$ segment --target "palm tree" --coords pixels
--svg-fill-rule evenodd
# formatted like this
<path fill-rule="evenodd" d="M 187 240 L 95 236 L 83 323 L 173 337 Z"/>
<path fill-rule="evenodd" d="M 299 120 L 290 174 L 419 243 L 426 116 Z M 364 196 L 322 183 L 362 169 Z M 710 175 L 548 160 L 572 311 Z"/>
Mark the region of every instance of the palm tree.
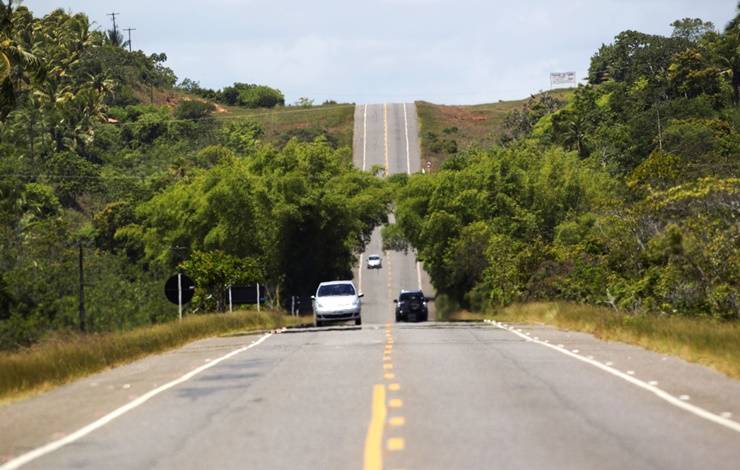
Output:
<path fill-rule="evenodd" d="M 0 1 L 0 121 L 4 120 L 7 115 L 15 108 L 18 88 L 20 85 L 18 77 L 28 70 L 38 69 L 40 62 L 35 55 L 24 49 L 14 38 L 13 9 L 13 0 L 8 0 L 7 5 Z"/>
<path fill-rule="evenodd" d="M 115 47 L 124 48 L 128 47 L 128 41 L 124 40 L 123 34 L 117 29 L 112 29 L 107 31 L 105 36 L 109 44 Z"/>

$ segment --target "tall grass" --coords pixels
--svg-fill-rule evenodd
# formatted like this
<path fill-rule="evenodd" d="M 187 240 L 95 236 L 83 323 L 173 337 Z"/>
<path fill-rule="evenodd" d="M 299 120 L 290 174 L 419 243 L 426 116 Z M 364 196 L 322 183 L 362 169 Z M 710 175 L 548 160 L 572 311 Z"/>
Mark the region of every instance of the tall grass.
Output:
<path fill-rule="evenodd" d="M 194 340 L 234 332 L 277 328 L 297 320 L 272 313 L 239 312 L 231 314 L 220 314 L 192 316 L 181 321 L 139 328 L 131 331 L 88 335 L 69 333 L 51 337 L 25 350 L 0 354 L 0 400 L 5 400 L 32 392 L 40 391 L 107 368 L 129 362 L 145 356 L 181 346 Z"/>
<path fill-rule="evenodd" d="M 638 345 L 648 349 L 681 357 L 689 361 L 700 363 L 714 368 L 734 378 L 740 378 L 740 323 L 721 322 L 711 319 L 648 315 L 634 315 L 605 308 L 562 302 L 538 303 L 516 304 L 493 313 L 496 320 L 511 322 L 544 323 L 567 329 L 588 332 L 601 339 L 619 341 Z"/>

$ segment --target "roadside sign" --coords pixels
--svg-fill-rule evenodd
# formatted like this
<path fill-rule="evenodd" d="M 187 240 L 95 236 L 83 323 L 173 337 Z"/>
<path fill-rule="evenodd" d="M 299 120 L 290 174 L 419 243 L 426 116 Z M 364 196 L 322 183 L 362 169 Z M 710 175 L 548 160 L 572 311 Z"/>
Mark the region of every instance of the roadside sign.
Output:
<path fill-rule="evenodd" d="M 191 301 L 195 292 L 195 285 L 192 279 L 183 274 L 177 274 L 168 279 L 165 284 L 165 295 L 169 301 L 177 305 L 185 304 Z"/>

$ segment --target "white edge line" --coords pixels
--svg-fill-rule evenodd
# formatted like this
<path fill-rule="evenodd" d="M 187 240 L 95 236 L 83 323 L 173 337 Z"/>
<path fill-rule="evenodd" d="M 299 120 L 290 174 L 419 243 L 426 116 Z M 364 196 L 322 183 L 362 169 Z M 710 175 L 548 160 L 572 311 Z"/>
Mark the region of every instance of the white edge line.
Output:
<path fill-rule="evenodd" d="M 422 283 L 421 270 L 420 263 L 417 259 L 416 263 L 416 267 L 418 284 L 419 290 L 423 290 Z"/>
<path fill-rule="evenodd" d="M 504 325 L 492 320 L 484 320 L 487 322 L 521 337 L 527 341 L 537 343 L 603 370 L 652 393 L 670 404 L 689 412 L 697 416 L 720 425 L 737 432 L 740 432 L 740 423 L 736 422 L 713 413 L 695 405 L 683 401 L 678 398 L 671 395 L 659 388 L 597 361 L 579 355 L 557 346 L 534 339 L 516 331 L 512 328 Z"/>
<path fill-rule="evenodd" d="M 405 130 L 406 150 L 407 170 L 407 174 L 411 175 L 410 162 L 410 150 L 408 126 L 407 111 L 406 102 L 403 105 L 404 116 Z"/>
<path fill-rule="evenodd" d="M 367 104 L 364 105 L 363 122 L 363 154 L 362 167 L 362 171 L 366 171 L 366 157 L 367 125 Z"/>
<path fill-rule="evenodd" d="M 91 423 L 60 439 L 51 442 L 19 456 L 1 465 L 0 470 L 9 470 L 16 469 L 32 461 L 52 452 L 89 434 L 128 412 L 138 407 L 157 395 L 185 381 L 227 359 L 258 345 L 270 337 L 273 333 L 266 333 L 250 344 L 232 351 L 225 355 L 197 368 L 174 380 L 150 391 Z"/>
<path fill-rule="evenodd" d="M 361 253 L 360 256 L 358 270 L 358 289 L 361 294 L 363 292 L 362 285 L 363 260 L 364 254 L 365 253 Z"/>

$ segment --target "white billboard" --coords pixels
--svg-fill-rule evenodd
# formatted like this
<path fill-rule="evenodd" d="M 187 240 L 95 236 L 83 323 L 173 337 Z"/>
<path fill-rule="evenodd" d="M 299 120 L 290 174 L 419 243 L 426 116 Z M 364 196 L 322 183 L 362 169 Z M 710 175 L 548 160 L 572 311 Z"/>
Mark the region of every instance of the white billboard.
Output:
<path fill-rule="evenodd" d="M 550 73 L 550 80 L 551 86 L 562 85 L 576 85 L 576 72 L 560 72 L 558 73 Z"/>

